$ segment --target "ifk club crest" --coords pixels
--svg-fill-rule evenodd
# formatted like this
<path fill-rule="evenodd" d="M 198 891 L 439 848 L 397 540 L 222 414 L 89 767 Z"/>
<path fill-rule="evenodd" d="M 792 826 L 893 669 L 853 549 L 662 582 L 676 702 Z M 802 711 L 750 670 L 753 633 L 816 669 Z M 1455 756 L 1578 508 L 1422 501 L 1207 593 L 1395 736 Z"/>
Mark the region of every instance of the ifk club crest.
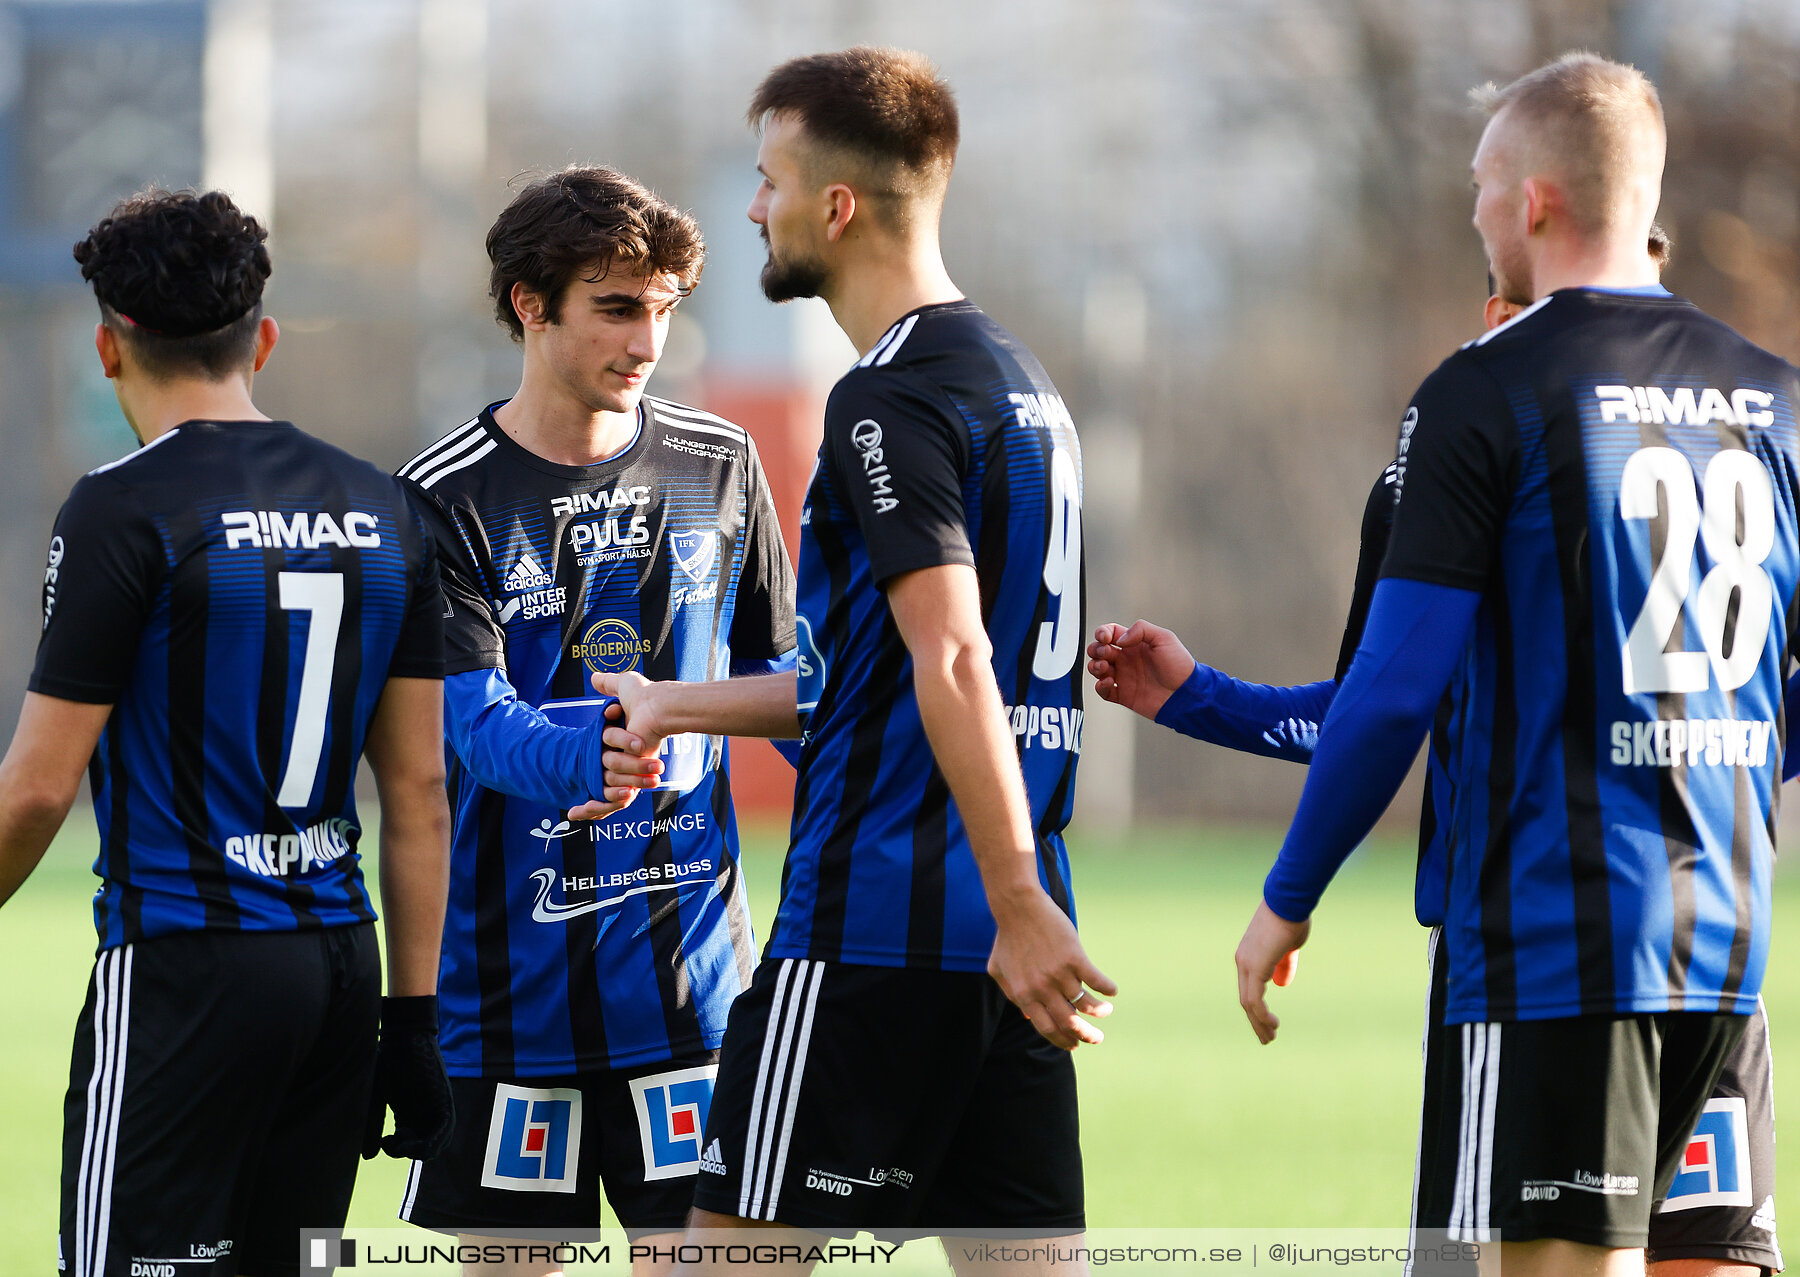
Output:
<path fill-rule="evenodd" d="M 716 559 L 718 534 L 716 530 L 673 533 L 666 539 L 674 561 L 689 578 L 698 584 L 706 581 Z"/>

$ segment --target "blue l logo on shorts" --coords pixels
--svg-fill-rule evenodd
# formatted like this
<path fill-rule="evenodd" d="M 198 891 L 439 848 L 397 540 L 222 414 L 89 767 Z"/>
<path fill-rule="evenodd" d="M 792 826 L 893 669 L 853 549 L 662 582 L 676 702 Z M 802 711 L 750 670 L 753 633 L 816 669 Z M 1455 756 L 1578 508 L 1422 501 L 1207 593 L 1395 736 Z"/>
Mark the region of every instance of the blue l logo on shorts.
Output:
<path fill-rule="evenodd" d="M 502 1139 L 497 1158 L 497 1171 L 511 1179 L 561 1179 L 565 1175 L 570 1112 L 571 1104 L 565 1100 L 539 1100 L 531 1102 L 516 1097 L 506 1100 Z"/>
<path fill-rule="evenodd" d="M 1711 1098 L 1692 1132 L 1662 1210 L 1666 1212 L 1706 1206 L 1750 1206 L 1752 1202 L 1746 1108 L 1743 1098 L 1727 1096 Z"/>
<path fill-rule="evenodd" d="M 630 1085 L 638 1117 L 645 1181 L 696 1174 L 699 1166 L 701 1142 L 710 1108 L 715 1067 L 711 1065 L 657 1074 L 633 1080 Z"/>
<path fill-rule="evenodd" d="M 574 1192 L 579 1162 L 581 1091 L 571 1088 L 534 1089 L 501 1083 L 496 1084 L 482 1179 L 483 1186 L 514 1191 Z"/>

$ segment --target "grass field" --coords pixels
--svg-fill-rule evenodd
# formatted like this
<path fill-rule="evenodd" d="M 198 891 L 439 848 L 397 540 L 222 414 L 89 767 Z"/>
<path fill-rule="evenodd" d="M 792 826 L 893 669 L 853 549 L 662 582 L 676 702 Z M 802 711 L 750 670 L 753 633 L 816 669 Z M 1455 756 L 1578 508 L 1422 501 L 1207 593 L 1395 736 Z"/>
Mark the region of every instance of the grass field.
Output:
<path fill-rule="evenodd" d="M 1082 930 L 1090 954 L 1122 987 L 1106 1043 L 1078 1053 L 1090 1222 L 1096 1227 L 1389 1227 L 1405 1221 L 1413 1164 L 1424 971 L 1422 934 L 1410 917 L 1411 852 L 1401 842 L 1377 842 L 1353 859 L 1321 909 L 1294 988 L 1275 992 L 1283 1033 L 1273 1047 L 1258 1047 L 1237 1005 L 1231 956 L 1276 840 L 1269 831 L 1206 830 L 1137 833 L 1127 845 L 1074 847 Z M 52 1273 L 62 1099 L 71 1034 L 92 960 L 90 826 L 79 812 L 38 872 L 0 918 L 0 1274 Z M 1768 998 L 1777 1061 L 1800 1057 L 1800 979 L 1789 956 L 1800 951 L 1800 873 L 1778 875 L 1778 925 Z M 385 1227 L 393 1222 L 406 1164 L 386 1159 L 363 1164 L 351 1224 Z M 773 837 L 758 837 L 745 850 L 758 922 L 771 916 L 781 846 Z M 1800 1176 L 1800 1141 L 1788 1140 L 1780 1167 L 1786 1219 Z"/>

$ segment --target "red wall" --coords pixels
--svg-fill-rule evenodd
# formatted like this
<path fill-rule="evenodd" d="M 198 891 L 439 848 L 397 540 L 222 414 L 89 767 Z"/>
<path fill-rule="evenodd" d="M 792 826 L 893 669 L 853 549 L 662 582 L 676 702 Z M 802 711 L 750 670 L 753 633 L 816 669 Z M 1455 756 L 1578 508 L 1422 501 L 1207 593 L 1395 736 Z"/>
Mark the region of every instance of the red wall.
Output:
<path fill-rule="evenodd" d="M 744 427 L 756 442 L 780 520 L 790 559 L 797 564 L 799 519 L 819 443 L 822 403 L 802 385 L 791 382 L 754 382 L 739 378 L 720 378 L 706 383 L 704 408 Z M 757 823 L 785 822 L 791 813 L 794 787 L 794 769 L 765 741 L 749 739 L 732 740 L 732 792 L 740 816 Z"/>

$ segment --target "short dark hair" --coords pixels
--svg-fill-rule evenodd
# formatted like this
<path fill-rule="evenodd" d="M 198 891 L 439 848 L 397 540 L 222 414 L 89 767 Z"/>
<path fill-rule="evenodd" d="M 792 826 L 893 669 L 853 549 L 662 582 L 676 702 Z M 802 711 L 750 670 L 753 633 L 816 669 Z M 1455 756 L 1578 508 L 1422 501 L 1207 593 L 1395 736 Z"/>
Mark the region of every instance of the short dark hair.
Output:
<path fill-rule="evenodd" d="M 579 276 L 592 282 L 617 265 L 645 275 L 672 274 L 681 293 L 691 292 L 704 267 L 705 244 L 697 221 L 630 177 L 602 166 L 572 166 L 528 182 L 501 213 L 487 234 L 486 247 L 492 264 L 489 286 L 497 321 L 509 329 L 515 341 L 523 340 L 524 328 L 510 298 L 514 283 L 521 283 L 545 299 L 545 317 L 552 323 L 559 321 L 562 299 L 570 283 Z"/>
<path fill-rule="evenodd" d="M 859 46 L 844 50 L 798 57 L 773 68 L 755 91 L 747 115 L 752 125 L 760 127 L 771 113 L 792 113 L 811 139 L 881 170 L 896 195 L 940 194 L 953 166 L 960 135 L 959 115 L 952 89 L 924 54 L 894 48 Z"/>
<path fill-rule="evenodd" d="M 119 202 L 72 250 L 84 280 L 91 282 L 105 322 L 126 341 L 145 370 L 153 376 L 203 376 L 217 380 L 253 362 L 263 289 L 273 269 L 266 246 L 267 231 L 223 193 L 148 189 Z"/>

